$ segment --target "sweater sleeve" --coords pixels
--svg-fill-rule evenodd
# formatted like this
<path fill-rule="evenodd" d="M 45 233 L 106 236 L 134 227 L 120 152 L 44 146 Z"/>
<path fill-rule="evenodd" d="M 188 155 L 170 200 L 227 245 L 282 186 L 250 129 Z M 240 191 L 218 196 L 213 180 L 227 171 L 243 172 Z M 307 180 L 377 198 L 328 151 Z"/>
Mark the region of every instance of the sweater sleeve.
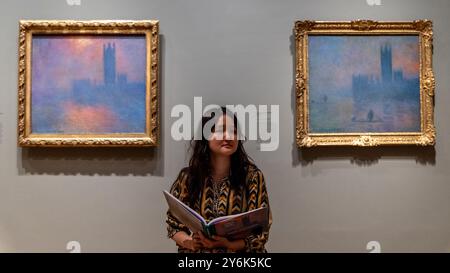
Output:
<path fill-rule="evenodd" d="M 190 231 L 188 227 L 180 222 L 171 214 L 169 210 L 168 210 L 166 214 L 166 218 L 168 237 L 171 238 L 178 232 L 183 231 L 187 233 L 188 234 L 190 234 Z M 179 199 L 180 199 L 181 195 L 186 191 L 186 181 L 187 177 L 186 172 L 185 170 L 182 170 L 175 181 L 171 187 L 170 192 L 173 196 Z"/>
<path fill-rule="evenodd" d="M 272 216 L 269 204 L 267 189 L 265 184 L 265 180 L 263 174 L 260 170 L 256 170 L 252 175 L 247 186 L 247 205 L 248 211 L 263 207 L 269 207 L 269 224 L 267 228 L 259 233 L 253 234 L 244 239 L 245 241 L 245 252 L 266 252 L 265 245 L 268 240 L 269 236 L 269 230 L 272 223 Z"/>

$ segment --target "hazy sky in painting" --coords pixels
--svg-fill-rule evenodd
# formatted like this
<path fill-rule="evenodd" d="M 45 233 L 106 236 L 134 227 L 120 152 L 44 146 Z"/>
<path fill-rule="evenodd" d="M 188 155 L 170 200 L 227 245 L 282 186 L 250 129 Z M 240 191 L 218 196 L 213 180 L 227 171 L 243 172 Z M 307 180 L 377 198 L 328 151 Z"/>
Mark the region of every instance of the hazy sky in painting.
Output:
<path fill-rule="evenodd" d="M 146 51 L 146 40 L 144 35 L 136 36 L 90 36 L 84 35 L 72 36 L 68 35 L 48 36 L 33 36 L 32 45 L 32 79 L 31 83 L 32 105 L 32 133 L 56 133 L 67 134 L 140 133 L 145 132 L 146 116 L 145 103 Z M 103 47 L 109 44 L 115 44 L 116 76 L 116 84 L 105 85 L 104 74 L 104 60 Z M 127 80 L 119 82 L 117 77 L 122 74 L 126 76 Z"/>
<path fill-rule="evenodd" d="M 103 45 L 109 43 L 114 43 L 116 46 L 117 74 L 126 74 L 130 82 L 145 82 L 146 60 L 145 55 L 146 49 L 145 36 L 139 36 L 134 37 L 126 36 L 112 36 L 108 40 L 103 36 L 35 36 L 33 39 L 33 45 L 32 50 L 33 60 L 32 64 L 34 92 L 51 92 L 51 89 L 56 88 L 60 91 L 69 90 L 73 80 L 82 79 L 89 79 L 94 83 L 99 84 L 103 83 Z"/>
<path fill-rule="evenodd" d="M 313 85 L 316 91 L 324 91 L 328 92 L 337 91 L 351 87 L 352 74 L 360 74 L 373 75 L 379 78 L 381 73 L 380 54 L 380 46 L 387 44 L 391 45 L 393 56 L 393 70 L 402 69 L 405 78 L 417 78 L 419 75 L 419 49 L 418 36 L 326 36 L 323 35 L 319 36 L 309 35 L 309 69 L 310 85 Z"/>

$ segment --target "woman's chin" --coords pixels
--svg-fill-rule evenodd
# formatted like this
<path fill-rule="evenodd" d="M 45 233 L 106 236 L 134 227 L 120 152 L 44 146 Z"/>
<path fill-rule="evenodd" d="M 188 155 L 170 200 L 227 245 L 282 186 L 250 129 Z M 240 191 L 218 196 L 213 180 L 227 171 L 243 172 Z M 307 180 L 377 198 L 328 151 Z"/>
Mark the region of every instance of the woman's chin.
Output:
<path fill-rule="evenodd" d="M 233 148 L 223 147 L 220 149 L 220 153 L 223 155 L 230 156 L 236 151 Z"/>

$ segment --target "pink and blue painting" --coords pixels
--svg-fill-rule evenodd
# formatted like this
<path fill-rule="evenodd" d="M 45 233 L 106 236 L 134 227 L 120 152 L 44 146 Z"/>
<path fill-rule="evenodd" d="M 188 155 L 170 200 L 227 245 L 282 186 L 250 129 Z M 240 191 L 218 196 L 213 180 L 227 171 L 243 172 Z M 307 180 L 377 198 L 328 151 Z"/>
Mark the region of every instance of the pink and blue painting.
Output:
<path fill-rule="evenodd" d="M 405 132 L 421 132 L 420 67 L 420 60 L 419 39 L 418 35 L 354 35 L 310 35 L 308 43 L 309 71 L 309 129 L 311 133 L 382 133 Z"/>
<path fill-rule="evenodd" d="M 146 40 L 144 35 L 109 36 L 103 35 L 34 35 L 32 40 L 31 79 L 31 133 L 36 134 L 73 134 L 77 135 L 90 134 L 100 135 L 108 134 L 146 133 L 146 69 L 147 65 L 146 50 Z"/>

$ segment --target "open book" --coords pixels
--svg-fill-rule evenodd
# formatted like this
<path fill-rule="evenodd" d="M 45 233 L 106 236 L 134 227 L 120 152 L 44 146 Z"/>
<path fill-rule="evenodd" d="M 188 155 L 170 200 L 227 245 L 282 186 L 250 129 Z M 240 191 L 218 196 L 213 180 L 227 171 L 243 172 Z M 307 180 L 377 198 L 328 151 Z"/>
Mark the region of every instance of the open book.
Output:
<path fill-rule="evenodd" d="M 210 238 L 215 235 L 225 237 L 230 240 L 242 239 L 254 233 L 258 233 L 267 227 L 269 218 L 268 215 L 269 212 L 267 207 L 263 207 L 250 211 L 238 214 L 219 217 L 212 220 L 208 223 L 201 215 L 168 192 L 163 192 L 169 206 L 169 210 L 171 214 L 190 229 L 193 233 L 201 231 L 208 237 Z"/>

